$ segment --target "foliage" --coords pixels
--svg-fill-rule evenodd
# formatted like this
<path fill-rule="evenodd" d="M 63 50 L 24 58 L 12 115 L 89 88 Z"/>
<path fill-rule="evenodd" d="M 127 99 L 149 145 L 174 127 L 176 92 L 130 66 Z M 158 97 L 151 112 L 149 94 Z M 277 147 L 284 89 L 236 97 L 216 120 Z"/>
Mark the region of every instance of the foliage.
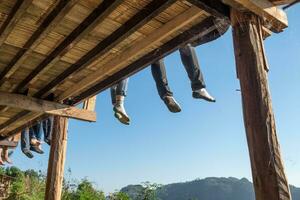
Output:
<path fill-rule="evenodd" d="M 109 195 L 108 199 L 111 200 L 131 200 L 128 195 L 122 192 L 116 192 L 114 193 Z"/>
<path fill-rule="evenodd" d="M 139 195 L 138 194 L 138 199 L 141 200 L 158 200 L 157 193 L 157 189 L 161 186 L 157 184 L 151 184 L 150 182 L 146 182 L 144 183 L 143 184 L 143 188 Z"/>
<path fill-rule="evenodd" d="M 15 167 L 5 168 L 0 168 L 0 174 L 6 175 L 12 177 L 12 181 L 9 193 L 10 194 L 7 200 L 43 200 L 45 196 L 46 178 L 41 172 L 37 172 L 33 170 L 22 171 Z M 74 184 L 75 180 L 64 180 L 63 185 L 62 200 L 106 200 L 103 192 L 98 190 L 94 188 L 93 184 L 89 180 L 83 179 L 79 184 Z M 121 199 L 124 200 L 129 200 L 127 199 Z"/>

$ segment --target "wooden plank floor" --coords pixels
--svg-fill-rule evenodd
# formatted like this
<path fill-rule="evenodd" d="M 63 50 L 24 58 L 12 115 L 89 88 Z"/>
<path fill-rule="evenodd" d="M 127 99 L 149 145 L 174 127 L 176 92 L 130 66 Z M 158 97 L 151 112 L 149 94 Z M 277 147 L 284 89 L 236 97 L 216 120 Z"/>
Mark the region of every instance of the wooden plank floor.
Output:
<path fill-rule="evenodd" d="M 76 104 L 93 95 L 103 90 L 124 76 L 134 73 L 143 68 L 155 59 L 173 52 L 181 45 L 200 31 L 205 32 L 209 27 L 213 27 L 213 17 L 208 12 L 197 7 L 185 0 L 113 0 L 109 1 L 97 0 L 72 0 L 68 1 L 46 0 L 42 1 L 36 0 L 27 1 L 15 0 L 3 0 L 0 7 L 0 91 L 27 95 L 46 100 L 49 94 L 54 94 L 56 101 L 62 103 L 67 99 Z M 42 113 L 34 113 L 24 110 L 2 106 L 0 110 L 0 136 L 6 136 L 11 135 L 25 127 L 33 124 L 36 119 L 42 116 Z M 155 51 L 161 52 L 155 55 Z M 148 61 L 144 61 L 148 55 Z M 173 39 L 180 39 L 178 42 Z"/>

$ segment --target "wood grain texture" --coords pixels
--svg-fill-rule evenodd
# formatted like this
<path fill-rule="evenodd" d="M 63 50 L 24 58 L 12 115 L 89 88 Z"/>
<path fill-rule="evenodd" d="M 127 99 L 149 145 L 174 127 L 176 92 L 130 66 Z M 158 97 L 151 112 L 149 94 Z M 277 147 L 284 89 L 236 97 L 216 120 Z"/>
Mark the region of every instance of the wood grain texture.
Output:
<path fill-rule="evenodd" d="M 58 97 L 58 99 L 65 99 L 79 92 L 85 88 L 101 80 L 102 77 L 109 76 L 114 73 L 114 69 L 119 68 L 126 65 L 128 61 L 138 56 L 143 50 L 155 45 L 159 42 L 178 31 L 188 24 L 200 17 L 204 15 L 204 11 L 201 12 L 201 10 L 195 7 L 193 7 L 182 14 L 178 16 L 171 21 L 165 24 L 165 25 L 148 36 L 146 40 L 141 41 L 135 45 L 130 48 L 126 50 L 116 58 L 112 60 L 105 65 L 101 66 L 101 69 L 94 73 L 88 76 L 72 87 L 67 90 Z"/>
<path fill-rule="evenodd" d="M 258 17 L 252 14 L 246 14 L 232 9 L 233 34 L 235 54 L 238 76 L 240 80 L 244 118 L 246 132 L 249 149 L 256 200 L 291 200 L 289 185 L 285 173 L 276 131 L 275 120 L 272 108 L 271 95 L 270 96 L 267 74 L 267 64 L 265 55 L 263 49 L 263 45 L 261 21 Z"/>
<path fill-rule="evenodd" d="M 68 126 L 68 120 L 67 118 L 59 117 L 55 116 L 54 119 L 53 135 L 52 137 L 50 153 L 48 165 L 47 179 L 46 183 L 46 187 L 45 200 L 60 200 L 61 198 L 62 191 L 62 187 L 64 172 L 66 155 Z"/>
<path fill-rule="evenodd" d="M 26 110 L 31 111 L 43 114 L 55 115 L 65 117 L 92 122 L 96 122 L 96 113 L 92 111 L 78 108 L 54 102 L 42 100 L 27 96 L 23 95 L 15 94 L 10 93 L 0 92 L 0 105 L 18 108 L 24 110 Z"/>
<path fill-rule="evenodd" d="M 261 17 L 264 26 L 269 29 L 276 33 L 281 32 L 286 28 L 288 27 L 288 21 L 286 13 L 280 8 L 275 6 L 268 0 L 221 0 L 225 3 L 229 5 L 238 10 L 244 11 L 248 11 L 252 12 Z"/>

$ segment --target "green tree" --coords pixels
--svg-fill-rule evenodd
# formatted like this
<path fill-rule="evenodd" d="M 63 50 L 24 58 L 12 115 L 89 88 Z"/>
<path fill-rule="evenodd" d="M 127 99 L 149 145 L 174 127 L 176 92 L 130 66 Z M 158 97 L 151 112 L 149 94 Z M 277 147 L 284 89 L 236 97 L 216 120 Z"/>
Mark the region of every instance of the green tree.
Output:
<path fill-rule="evenodd" d="M 44 176 L 32 170 L 29 170 L 25 172 L 23 172 L 17 168 L 13 167 L 15 168 L 10 168 L 6 169 L 6 174 L 15 178 L 11 186 L 10 195 L 8 199 L 9 200 L 40 200 L 44 199 L 45 187 L 45 181 Z"/>
<path fill-rule="evenodd" d="M 110 194 L 109 199 L 110 200 L 131 200 L 128 195 L 122 192 L 116 192 L 112 194 Z"/>
<path fill-rule="evenodd" d="M 153 184 L 149 182 L 145 182 L 144 184 L 143 182 L 143 189 L 138 196 L 138 199 L 141 200 L 159 200 L 157 196 L 157 189 L 161 187 L 160 186 L 159 184 L 154 184 L 156 183 Z"/>
<path fill-rule="evenodd" d="M 93 186 L 92 183 L 87 180 L 83 180 L 78 186 L 74 196 L 74 200 L 105 200 L 104 192 L 96 190 Z"/>

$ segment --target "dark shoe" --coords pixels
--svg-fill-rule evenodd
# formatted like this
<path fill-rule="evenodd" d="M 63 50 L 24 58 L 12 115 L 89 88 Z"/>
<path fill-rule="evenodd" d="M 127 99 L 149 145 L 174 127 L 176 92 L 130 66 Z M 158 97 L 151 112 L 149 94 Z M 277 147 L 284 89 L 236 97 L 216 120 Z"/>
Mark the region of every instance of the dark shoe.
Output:
<path fill-rule="evenodd" d="M 175 113 L 181 112 L 181 110 L 180 106 L 176 101 L 173 96 L 165 96 L 163 99 L 164 102 L 168 108 L 170 112 Z"/>
<path fill-rule="evenodd" d="M 203 99 L 210 102 L 216 102 L 216 101 L 208 92 L 205 88 L 200 89 L 195 91 L 193 91 L 193 98 L 199 99 Z"/>
<path fill-rule="evenodd" d="M 39 147 L 41 146 L 32 146 L 31 145 L 30 150 L 40 154 L 44 154 L 44 151 Z"/>
<path fill-rule="evenodd" d="M 22 150 L 22 151 L 28 158 L 32 159 L 34 157 L 32 153 L 28 150 Z"/>
<path fill-rule="evenodd" d="M 47 139 L 44 139 L 44 142 L 48 144 L 50 147 L 51 145 L 51 140 Z"/>

